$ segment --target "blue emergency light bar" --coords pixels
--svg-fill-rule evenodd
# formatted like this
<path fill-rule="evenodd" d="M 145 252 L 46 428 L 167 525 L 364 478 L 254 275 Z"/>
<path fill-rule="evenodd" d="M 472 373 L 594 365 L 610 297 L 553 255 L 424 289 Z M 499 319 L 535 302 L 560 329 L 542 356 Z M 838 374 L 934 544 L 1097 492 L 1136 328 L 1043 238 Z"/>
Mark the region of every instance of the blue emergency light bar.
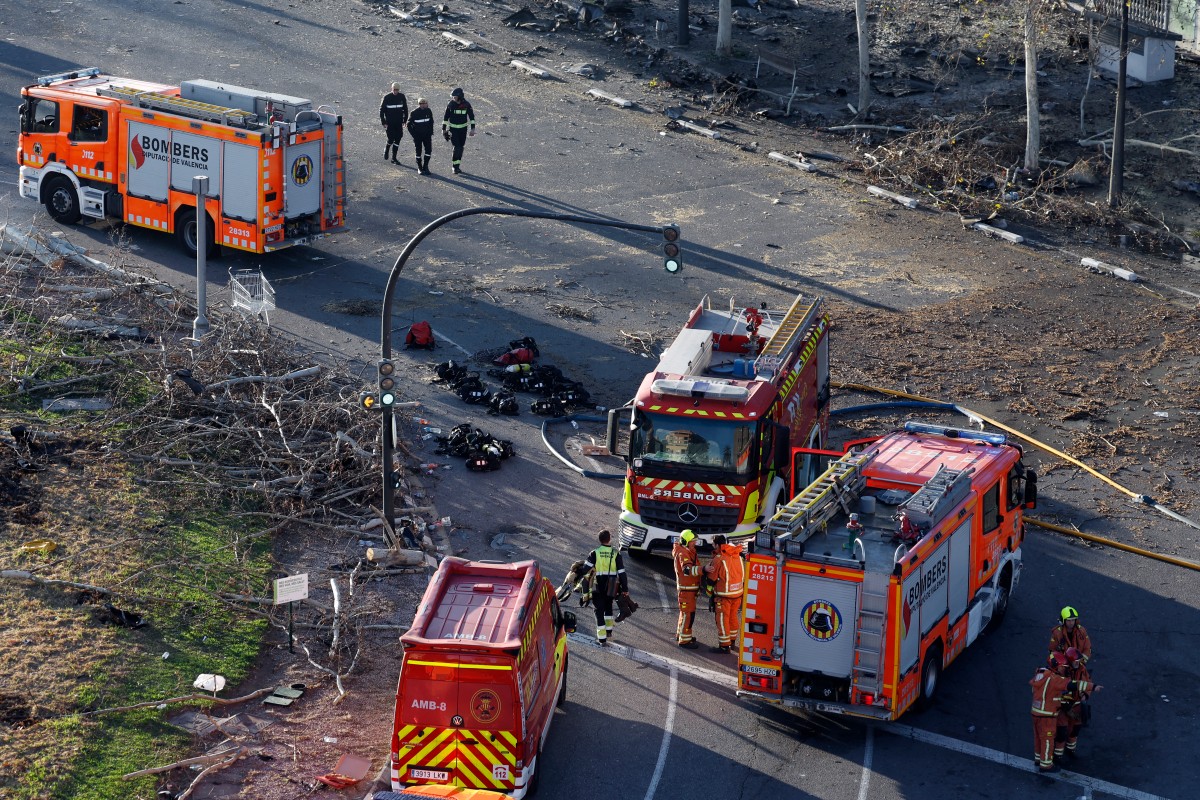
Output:
<path fill-rule="evenodd" d="M 910 433 L 936 435 L 952 438 L 966 439 L 980 441 L 996 446 L 1003 446 L 1007 444 L 1007 435 L 1002 433 L 991 433 L 957 429 L 944 426 L 915 422 L 907 422 L 904 426 L 905 432 Z"/>
<path fill-rule="evenodd" d="M 101 74 L 100 69 L 92 67 L 93 68 L 78 68 L 74 70 L 40 77 L 37 82 L 39 86 L 46 86 L 59 81 L 95 77 Z"/>

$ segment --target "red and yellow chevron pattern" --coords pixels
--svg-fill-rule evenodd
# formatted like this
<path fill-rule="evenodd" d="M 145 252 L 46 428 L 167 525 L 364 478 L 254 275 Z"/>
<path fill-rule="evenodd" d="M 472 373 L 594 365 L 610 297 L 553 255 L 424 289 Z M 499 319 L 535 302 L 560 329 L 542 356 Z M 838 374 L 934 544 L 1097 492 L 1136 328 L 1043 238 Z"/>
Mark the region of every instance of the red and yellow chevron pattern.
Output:
<path fill-rule="evenodd" d="M 402 783 L 436 783 L 427 775 L 413 776 L 410 770 L 448 773 L 446 783 L 464 787 L 504 791 L 512 790 L 516 784 L 515 735 L 507 730 L 488 731 L 459 728 L 443 728 L 409 725 L 401 728 L 397 733 L 399 749 L 399 776 Z"/>

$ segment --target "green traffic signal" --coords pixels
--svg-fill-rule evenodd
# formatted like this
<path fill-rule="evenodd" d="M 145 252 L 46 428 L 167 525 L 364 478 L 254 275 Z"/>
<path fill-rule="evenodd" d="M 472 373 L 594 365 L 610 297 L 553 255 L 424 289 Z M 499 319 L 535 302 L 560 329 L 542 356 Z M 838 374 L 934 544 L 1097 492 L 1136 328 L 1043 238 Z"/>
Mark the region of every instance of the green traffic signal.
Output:
<path fill-rule="evenodd" d="M 394 405 L 396 400 L 395 389 L 395 364 L 389 360 L 381 360 L 378 365 L 379 381 L 378 399 L 381 406 L 390 407 Z"/>
<path fill-rule="evenodd" d="M 672 224 L 662 228 L 662 233 L 664 240 L 663 248 L 664 258 L 664 269 L 671 274 L 676 274 L 682 270 L 682 252 L 679 244 L 680 230 L 677 225 Z"/>

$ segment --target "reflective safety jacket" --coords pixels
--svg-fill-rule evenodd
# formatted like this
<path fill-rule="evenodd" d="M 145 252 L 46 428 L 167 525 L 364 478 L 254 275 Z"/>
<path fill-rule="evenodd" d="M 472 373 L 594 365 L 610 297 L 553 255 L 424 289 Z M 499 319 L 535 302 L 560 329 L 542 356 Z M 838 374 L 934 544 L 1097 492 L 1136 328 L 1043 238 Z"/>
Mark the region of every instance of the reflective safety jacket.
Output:
<path fill-rule="evenodd" d="M 465 129 L 469 126 L 472 131 L 475 126 L 475 116 L 471 104 L 464 99 L 456 98 L 448 104 L 443 117 L 443 129 Z"/>
<path fill-rule="evenodd" d="M 729 597 L 741 597 L 744 592 L 744 566 L 741 547 L 727 543 L 719 546 L 712 559 L 704 570 L 714 583 L 714 592 L 716 596 Z"/>
<path fill-rule="evenodd" d="M 616 548 L 608 545 L 602 545 L 589 553 L 582 572 L 586 573 L 594 568 L 596 585 L 593 589 L 593 594 L 610 595 L 616 594 L 610 589 L 613 580 L 619 581 L 620 591 L 624 592 L 628 590 L 627 579 L 621 554 Z M 597 593 L 596 589 L 602 590 Z"/>
<path fill-rule="evenodd" d="M 409 114 L 406 96 L 402 93 L 390 91 L 383 96 L 380 106 L 380 115 L 381 123 L 387 125 L 402 125 L 407 121 Z"/>
<path fill-rule="evenodd" d="M 1094 685 L 1088 681 L 1073 681 L 1069 677 L 1058 675 L 1050 668 L 1039 668 L 1029 683 L 1032 688 L 1032 706 L 1031 711 L 1034 716 L 1057 716 L 1064 702 L 1069 702 L 1092 691 Z"/>
<path fill-rule="evenodd" d="M 1048 648 L 1050 653 L 1059 652 L 1065 653 L 1068 648 L 1073 647 L 1079 651 L 1084 665 L 1088 662 L 1093 654 L 1089 636 L 1083 625 L 1076 621 L 1073 630 L 1068 630 L 1065 623 L 1061 623 L 1052 630 Z"/>
<path fill-rule="evenodd" d="M 677 591 L 698 591 L 701 583 L 702 570 L 694 544 L 686 545 L 676 542 L 673 547 L 673 557 Z"/>

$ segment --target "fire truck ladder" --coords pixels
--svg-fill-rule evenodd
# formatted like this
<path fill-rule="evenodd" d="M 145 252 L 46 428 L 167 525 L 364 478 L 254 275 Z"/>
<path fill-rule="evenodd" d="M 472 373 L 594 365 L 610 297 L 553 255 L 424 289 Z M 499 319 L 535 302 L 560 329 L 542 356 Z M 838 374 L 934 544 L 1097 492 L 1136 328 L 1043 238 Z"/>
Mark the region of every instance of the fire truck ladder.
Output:
<path fill-rule="evenodd" d="M 882 688 L 882 668 L 886 621 L 886 607 L 889 578 L 887 573 L 864 572 L 860 594 L 852 676 L 852 688 L 860 693 L 878 695 Z"/>
<path fill-rule="evenodd" d="M 141 91 L 129 87 L 114 86 L 97 91 L 99 94 L 122 100 L 138 107 L 167 112 L 190 118 L 244 127 L 257 116 L 242 109 L 230 108 L 155 92 Z"/>
<path fill-rule="evenodd" d="M 766 344 L 761 354 L 756 358 L 754 366 L 756 375 L 770 379 L 780 370 L 787 358 L 803 340 L 803 335 L 821 312 L 821 301 L 818 297 L 806 309 L 801 306 L 805 299 L 799 295 L 784 316 L 771 338 Z"/>
<path fill-rule="evenodd" d="M 345 170 L 341 139 L 335 122 L 336 116 L 332 110 L 323 106 L 317 109 L 322 113 L 322 124 L 324 136 L 323 158 L 325 163 L 323 173 L 326 182 L 323 194 L 323 211 L 325 219 L 333 220 L 344 206 L 345 200 Z"/>
<path fill-rule="evenodd" d="M 769 532 L 774 536 L 790 534 L 790 540 L 796 542 L 805 541 L 840 510 L 847 514 L 851 512 L 850 501 L 860 493 L 865 483 L 863 468 L 874 456 L 874 452 L 846 455 L 829 465 L 828 469 L 802 492 L 778 510 L 767 526 Z"/>

